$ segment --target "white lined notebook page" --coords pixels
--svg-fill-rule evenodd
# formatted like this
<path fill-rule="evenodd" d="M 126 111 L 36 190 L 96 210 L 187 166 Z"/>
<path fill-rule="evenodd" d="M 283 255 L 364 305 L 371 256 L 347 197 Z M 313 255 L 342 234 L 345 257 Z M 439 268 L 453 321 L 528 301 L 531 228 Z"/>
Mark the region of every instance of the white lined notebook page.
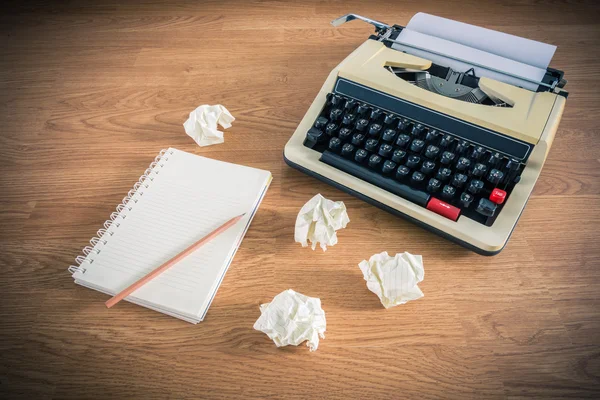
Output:
<path fill-rule="evenodd" d="M 111 294 L 117 293 L 176 255 L 230 219 L 245 212 L 246 216 L 235 225 L 133 293 L 126 299 L 192 322 L 202 320 L 217 288 L 271 180 L 270 172 L 209 159 L 170 148 L 150 174 L 152 181 L 146 180 L 148 187 L 142 185 L 120 213 L 106 235 L 101 238 L 108 243 L 99 242 L 94 248 L 100 253 L 91 252 L 82 265 L 86 271 L 73 273 L 77 283 Z"/>

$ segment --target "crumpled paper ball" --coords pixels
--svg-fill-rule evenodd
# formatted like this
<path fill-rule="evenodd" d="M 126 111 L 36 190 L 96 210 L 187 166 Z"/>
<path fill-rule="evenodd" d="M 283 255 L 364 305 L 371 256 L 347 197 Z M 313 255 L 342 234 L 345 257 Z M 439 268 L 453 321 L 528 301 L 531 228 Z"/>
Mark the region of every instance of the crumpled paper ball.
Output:
<path fill-rule="evenodd" d="M 189 118 L 183 124 L 186 134 L 193 138 L 199 146 L 207 146 L 224 142 L 223 132 L 217 129 L 217 123 L 225 129 L 229 128 L 235 119 L 225 107 L 221 105 L 201 105 L 189 114 Z"/>
<path fill-rule="evenodd" d="M 320 243 L 320 247 L 326 252 L 327 245 L 333 246 L 338 242 L 337 238 L 336 231 L 340 229 L 345 228 L 350 220 L 346 211 L 346 207 L 342 201 L 335 202 L 325 198 L 320 194 L 317 194 L 302 207 L 297 217 L 295 227 L 295 241 L 301 243 L 303 247 L 307 247 L 309 240 L 312 244 L 311 248 L 315 251 L 317 243 Z"/>
<path fill-rule="evenodd" d="M 324 333 L 326 329 L 325 313 L 321 306 L 320 299 L 306 296 L 289 289 L 275 296 L 271 302 L 260 305 L 261 315 L 254 325 L 254 329 L 264 332 L 273 340 L 277 347 L 292 345 L 296 346 L 305 341 L 310 351 L 316 351 L 319 343 L 319 337 L 325 339 Z"/>
<path fill-rule="evenodd" d="M 407 252 L 397 254 L 393 257 L 389 256 L 385 251 L 379 254 L 376 254 L 370 257 L 369 261 L 363 260 L 359 265 L 369 290 L 376 294 L 386 309 L 413 300 L 423 297 L 424 295 L 418 285 L 424 278 L 424 270 L 422 256 L 418 255 L 413 255 Z"/>

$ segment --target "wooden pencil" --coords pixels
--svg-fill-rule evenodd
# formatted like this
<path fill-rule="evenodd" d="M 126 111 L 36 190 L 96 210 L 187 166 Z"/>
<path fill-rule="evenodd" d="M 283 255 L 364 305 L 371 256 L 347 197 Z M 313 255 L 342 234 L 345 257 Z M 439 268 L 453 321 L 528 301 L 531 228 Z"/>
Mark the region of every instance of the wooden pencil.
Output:
<path fill-rule="evenodd" d="M 206 243 L 235 225 L 245 214 L 245 213 L 231 219 L 183 251 L 128 287 L 110 299 L 105 303 L 106 307 L 110 308 L 139 288 L 166 270 L 171 267 Z"/>

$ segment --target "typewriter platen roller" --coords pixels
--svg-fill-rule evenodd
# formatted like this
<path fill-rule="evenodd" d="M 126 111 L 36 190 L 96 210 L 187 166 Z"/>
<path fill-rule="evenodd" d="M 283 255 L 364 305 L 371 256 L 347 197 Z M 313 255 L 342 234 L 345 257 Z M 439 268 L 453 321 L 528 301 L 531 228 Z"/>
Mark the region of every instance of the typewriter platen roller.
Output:
<path fill-rule="evenodd" d="M 554 51 L 550 46 L 487 30 L 488 42 L 513 40 L 521 47 L 528 46 L 542 55 L 530 62 L 528 54 L 507 55 L 505 49 L 493 50 L 469 47 L 478 44 L 452 42 L 410 29 L 414 19 L 440 18 L 418 13 L 407 27 L 393 26 L 352 14 L 333 20 L 334 27 L 357 18 L 375 26 L 375 33 L 336 67 L 331 73 L 285 148 L 284 157 L 288 164 L 390 212 L 404 217 L 481 254 L 492 255 L 502 250 L 511 235 L 543 166 L 561 117 L 567 95 L 562 71 L 543 67 Z M 461 23 L 440 19 L 437 25 Z M 463 29 L 483 29 L 463 24 Z"/>

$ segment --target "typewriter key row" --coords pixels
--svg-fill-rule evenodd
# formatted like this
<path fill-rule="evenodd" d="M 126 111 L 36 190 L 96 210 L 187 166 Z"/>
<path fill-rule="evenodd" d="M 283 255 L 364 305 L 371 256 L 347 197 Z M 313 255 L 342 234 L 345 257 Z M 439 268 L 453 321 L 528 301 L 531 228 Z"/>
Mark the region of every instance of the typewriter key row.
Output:
<path fill-rule="evenodd" d="M 329 94 L 327 103 L 307 135 L 304 145 L 322 153 L 321 161 L 433 211 L 455 220 L 461 214 L 487 225 L 492 224 L 513 187 L 518 181 L 523 165 L 516 160 L 450 133 L 441 131 L 429 126 L 424 122 L 410 120 L 400 115 L 387 112 L 356 100 L 335 94 Z"/>

